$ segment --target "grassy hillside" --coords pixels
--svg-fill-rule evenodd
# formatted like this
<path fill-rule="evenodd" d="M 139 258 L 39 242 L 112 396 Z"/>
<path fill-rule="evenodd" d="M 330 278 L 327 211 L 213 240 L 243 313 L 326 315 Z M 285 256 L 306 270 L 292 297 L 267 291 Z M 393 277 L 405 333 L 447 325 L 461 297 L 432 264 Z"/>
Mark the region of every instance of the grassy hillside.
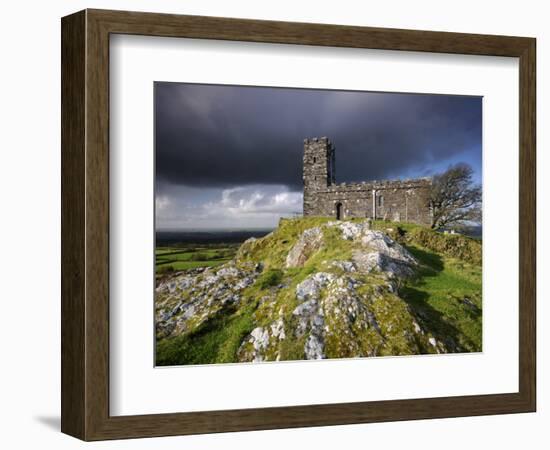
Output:
<path fill-rule="evenodd" d="M 347 221 L 360 230 L 351 238 L 345 238 L 345 229 L 325 218 L 282 219 L 278 228 L 264 238 L 249 240 L 241 246 L 230 261 L 212 251 L 201 250 L 210 262 L 223 259 L 221 266 L 192 275 L 180 271 L 157 287 L 157 365 L 202 364 L 227 362 L 284 360 L 481 351 L 482 338 L 481 267 L 481 242 L 462 236 L 440 234 L 416 225 L 376 222 L 371 225 L 377 234 L 367 230 L 364 219 Z M 188 250 L 175 253 L 159 249 L 157 259 L 176 259 L 174 268 L 198 267 L 202 261 L 191 261 Z M 365 244 L 374 235 L 383 249 L 373 250 L 372 244 Z M 300 264 L 288 264 L 293 252 L 299 254 Z M 393 260 L 386 266 L 388 255 L 414 260 Z M 365 269 L 361 264 L 378 261 L 379 266 Z M 305 239 L 312 229 L 311 241 Z"/>
<path fill-rule="evenodd" d="M 397 231 L 391 233 L 422 263 L 415 278 L 406 282 L 400 290 L 400 296 L 410 304 L 420 321 L 439 339 L 457 342 L 457 351 L 481 352 L 482 334 L 482 241 L 461 235 L 444 234 L 413 224 L 398 224 L 397 226 L 389 225 Z M 374 227 L 387 228 L 389 224 L 377 222 Z"/>

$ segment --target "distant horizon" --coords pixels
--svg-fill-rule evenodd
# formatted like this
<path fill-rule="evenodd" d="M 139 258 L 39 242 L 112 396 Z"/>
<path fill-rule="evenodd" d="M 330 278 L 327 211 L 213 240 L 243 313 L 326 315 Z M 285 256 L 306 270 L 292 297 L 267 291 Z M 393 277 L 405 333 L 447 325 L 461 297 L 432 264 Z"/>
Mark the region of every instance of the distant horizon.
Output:
<path fill-rule="evenodd" d="M 254 232 L 267 231 L 271 231 L 276 230 L 277 226 L 273 227 L 269 227 L 255 228 L 248 227 L 238 228 L 193 228 L 169 229 L 156 229 L 154 233 L 183 233 L 187 232 L 200 233 L 225 232 L 243 232 L 250 231 Z M 480 223 L 472 223 L 470 224 L 465 224 L 464 227 L 469 228 L 482 228 L 484 224 Z M 457 227 L 447 227 L 450 228 L 459 228 Z M 389 224 L 393 222 L 388 222 Z"/>

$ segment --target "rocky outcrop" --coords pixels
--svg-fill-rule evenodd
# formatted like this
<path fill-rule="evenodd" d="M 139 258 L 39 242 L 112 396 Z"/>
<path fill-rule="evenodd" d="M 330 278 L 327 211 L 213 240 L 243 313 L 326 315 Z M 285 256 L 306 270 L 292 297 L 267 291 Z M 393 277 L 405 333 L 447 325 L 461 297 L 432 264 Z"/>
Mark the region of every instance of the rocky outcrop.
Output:
<path fill-rule="evenodd" d="M 328 266 L 344 273 L 315 272 L 296 285 L 294 293 L 297 304 L 294 308 L 285 335 L 303 343 L 303 359 L 324 359 L 329 354 L 337 354 L 341 357 L 355 357 L 391 354 L 397 350 L 402 354 L 409 354 L 445 350 L 443 346 L 421 327 L 405 302 L 395 295 L 395 285 L 382 282 L 387 278 L 409 277 L 413 267 L 417 262 L 406 250 L 381 233 L 355 227 L 353 232 L 347 234 L 347 238 L 360 240 L 362 246 L 353 253 L 358 261 L 334 261 Z M 239 352 L 239 360 L 256 362 L 269 359 L 269 355 L 280 355 L 281 336 L 275 332 L 273 323 L 270 327 L 253 329 Z M 380 281 L 367 282 L 373 271 L 380 276 Z M 283 320 L 278 319 L 278 329 L 284 330 Z"/>
<path fill-rule="evenodd" d="M 320 272 L 310 276 L 296 287 L 296 297 L 300 304 L 294 309 L 292 313 L 297 322 L 295 328 L 295 336 L 299 338 L 306 336 L 304 348 L 304 359 L 322 359 L 325 357 L 324 346 L 324 334 L 325 322 L 324 311 L 321 302 L 321 291 L 329 284 L 334 281 L 335 276 L 329 273 Z"/>
<path fill-rule="evenodd" d="M 255 362 L 297 359 L 351 358 L 387 355 L 401 355 L 458 351 L 457 344 L 450 338 L 441 343 L 426 327 L 427 320 L 421 311 L 414 311 L 399 295 L 402 284 L 416 273 L 419 263 L 407 249 L 381 231 L 372 229 L 370 220 L 356 222 L 322 222 L 308 228 L 301 227 L 297 230 L 279 230 L 261 239 L 250 239 L 241 246 L 235 260 L 216 268 L 207 268 L 178 273 L 162 280 L 156 288 L 156 328 L 158 340 L 184 336 L 201 336 L 214 326 L 223 327 L 216 331 L 225 339 L 224 327 L 234 322 L 240 324 L 227 337 L 235 341 L 231 346 L 232 361 Z M 469 309 L 472 317 L 480 314 L 474 302 L 465 297 L 459 304 Z M 227 361 L 227 349 L 223 361 Z"/>
<path fill-rule="evenodd" d="M 320 227 L 316 227 L 304 231 L 296 243 L 289 252 L 286 261 L 286 268 L 298 267 L 302 267 L 308 259 L 313 254 L 321 247 L 323 240 L 323 234 Z"/>
<path fill-rule="evenodd" d="M 329 273 L 319 272 L 309 277 L 298 285 L 296 288 L 296 298 L 300 301 L 305 301 L 305 300 L 317 297 L 321 289 L 334 279 L 334 275 Z"/>
<path fill-rule="evenodd" d="M 343 239 L 354 242 L 359 245 L 353 250 L 352 259 L 354 266 L 358 271 L 365 272 L 380 272 L 385 274 L 390 278 L 405 278 L 414 275 L 414 267 L 419 264 L 414 257 L 402 246 L 393 240 L 386 234 L 381 231 L 375 230 L 371 230 L 369 221 L 356 223 L 352 222 L 330 222 L 328 226 L 340 228 Z"/>
<path fill-rule="evenodd" d="M 280 358 L 279 347 L 279 343 L 286 339 L 285 327 L 282 317 L 265 327 L 257 327 L 253 329 L 249 335 L 245 338 L 240 347 L 237 354 L 238 360 L 242 362 L 261 362 L 267 360 L 273 360 L 278 361 Z"/>
<path fill-rule="evenodd" d="M 156 309 L 156 330 L 157 338 L 164 338 L 174 334 L 178 335 L 197 328 L 202 323 L 224 310 L 238 305 L 242 298 L 242 291 L 253 284 L 262 269 L 260 265 L 251 265 L 238 267 L 231 262 L 216 269 L 206 269 L 177 274 L 162 282 L 157 286 L 155 303 Z"/>
<path fill-rule="evenodd" d="M 328 354 L 338 354 L 342 357 L 356 357 L 389 354 L 397 347 L 402 354 L 420 353 L 431 345 L 430 341 L 432 337 L 421 328 L 405 302 L 381 284 L 374 290 L 365 282 L 358 272 L 338 276 L 328 273 L 319 272 L 312 275 L 296 286 L 296 298 L 299 303 L 292 312 L 293 318 L 292 327 L 295 338 L 304 340 L 303 349 L 304 359 L 323 359 Z M 400 326 L 391 327 L 394 315 Z"/>
<path fill-rule="evenodd" d="M 371 226 L 370 220 L 366 220 L 362 222 L 335 221 L 327 223 L 327 226 L 332 227 L 336 227 L 340 229 L 342 233 L 342 238 L 346 240 L 356 240 L 361 238 L 365 232 L 370 230 Z"/>
<path fill-rule="evenodd" d="M 353 272 L 357 271 L 357 268 L 355 264 L 351 261 L 345 261 L 336 260 L 338 261 L 333 261 L 330 265 L 330 267 L 339 269 L 343 271 L 344 272 Z"/>

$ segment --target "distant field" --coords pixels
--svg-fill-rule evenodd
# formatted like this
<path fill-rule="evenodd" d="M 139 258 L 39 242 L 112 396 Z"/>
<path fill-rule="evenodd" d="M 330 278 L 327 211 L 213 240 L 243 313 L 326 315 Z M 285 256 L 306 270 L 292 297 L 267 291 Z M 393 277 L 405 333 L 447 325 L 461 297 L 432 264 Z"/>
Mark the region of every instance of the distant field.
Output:
<path fill-rule="evenodd" d="M 155 265 L 157 274 L 173 271 L 185 270 L 200 267 L 211 267 L 219 265 L 231 259 L 234 255 L 238 248 L 238 244 L 203 244 L 197 245 L 189 244 L 157 247 L 155 251 Z"/>

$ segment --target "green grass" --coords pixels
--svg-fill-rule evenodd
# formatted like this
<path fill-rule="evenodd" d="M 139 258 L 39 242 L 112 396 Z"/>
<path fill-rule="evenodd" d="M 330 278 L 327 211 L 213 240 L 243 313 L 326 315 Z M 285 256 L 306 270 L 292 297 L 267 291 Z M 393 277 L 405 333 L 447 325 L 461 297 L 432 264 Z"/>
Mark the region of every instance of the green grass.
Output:
<path fill-rule="evenodd" d="M 290 250 L 294 246 L 301 235 L 306 230 L 321 225 L 333 220 L 332 218 L 320 217 L 306 217 L 297 219 L 281 219 L 278 227 L 272 234 L 242 246 L 236 254 L 238 260 L 243 261 L 262 262 L 266 269 L 284 269 L 286 258 Z M 306 267 L 312 270 L 322 261 L 328 258 L 336 258 L 340 259 L 350 256 L 350 245 L 339 238 L 340 232 L 334 228 L 324 230 L 324 240 L 325 244 L 322 249 L 308 259 Z"/>
<path fill-rule="evenodd" d="M 419 260 L 422 265 L 417 277 L 400 288 L 400 296 L 409 303 L 418 319 L 437 339 L 450 344 L 455 347 L 457 351 L 482 351 L 482 303 L 481 299 L 482 285 L 482 274 L 480 265 L 472 264 L 453 258 L 446 257 L 419 246 L 409 245 L 408 250 Z"/>
<path fill-rule="evenodd" d="M 405 283 L 399 290 L 399 295 L 408 302 L 419 321 L 430 332 L 439 340 L 454 346 L 457 351 L 482 351 L 482 240 L 460 235 L 448 235 L 411 223 L 396 223 L 384 221 L 375 221 L 372 228 L 384 231 L 407 248 L 422 264 L 415 278 Z"/>
<path fill-rule="evenodd" d="M 474 264 L 481 265 L 482 259 L 482 247 L 480 239 L 475 239 L 459 234 L 452 235 L 450 234 L 446 235 L 423 227 L 417 227 L 407 232 L 406 239 L 409 242 L 415 243 L 423 247 L 448 257 L 455 258 Z"/>
<path fill-rule="evenodd" d="M 164 273 L 174 271 L 186 270 L 201 267 L 213 267 L 224 263 L 233 258 L 238 247 L 237 245 L 228 244 L 224 246 L 214 244 L 210 246 L 206 245 L 196 246 L 189 245 L 184 247 L 158 247 L 155 251 L 155 264 L 157 273 Z"/>
<path fill-rule="evenodd" d="M 269 269 L 263 273 L 256 282 L 259 289 L 267 289 L 271 287 L 274 287 L 280 284 L 283 278 L 284 272 L 279 269 Z"/>
<path fill-rule="evenodd" d="M 196 364 L 205 364 L 231 362 L 237 361 L 237 352 L 243 339 L 253 330 L 254 326 L 252 315 L 256 307 L 256 303 L 250 303 L 236 312 L 232 310 L 222 311 L 199 326 L 192 333 L 158 341 L 156 351 L 156 364 L 160 366 Z"/>

